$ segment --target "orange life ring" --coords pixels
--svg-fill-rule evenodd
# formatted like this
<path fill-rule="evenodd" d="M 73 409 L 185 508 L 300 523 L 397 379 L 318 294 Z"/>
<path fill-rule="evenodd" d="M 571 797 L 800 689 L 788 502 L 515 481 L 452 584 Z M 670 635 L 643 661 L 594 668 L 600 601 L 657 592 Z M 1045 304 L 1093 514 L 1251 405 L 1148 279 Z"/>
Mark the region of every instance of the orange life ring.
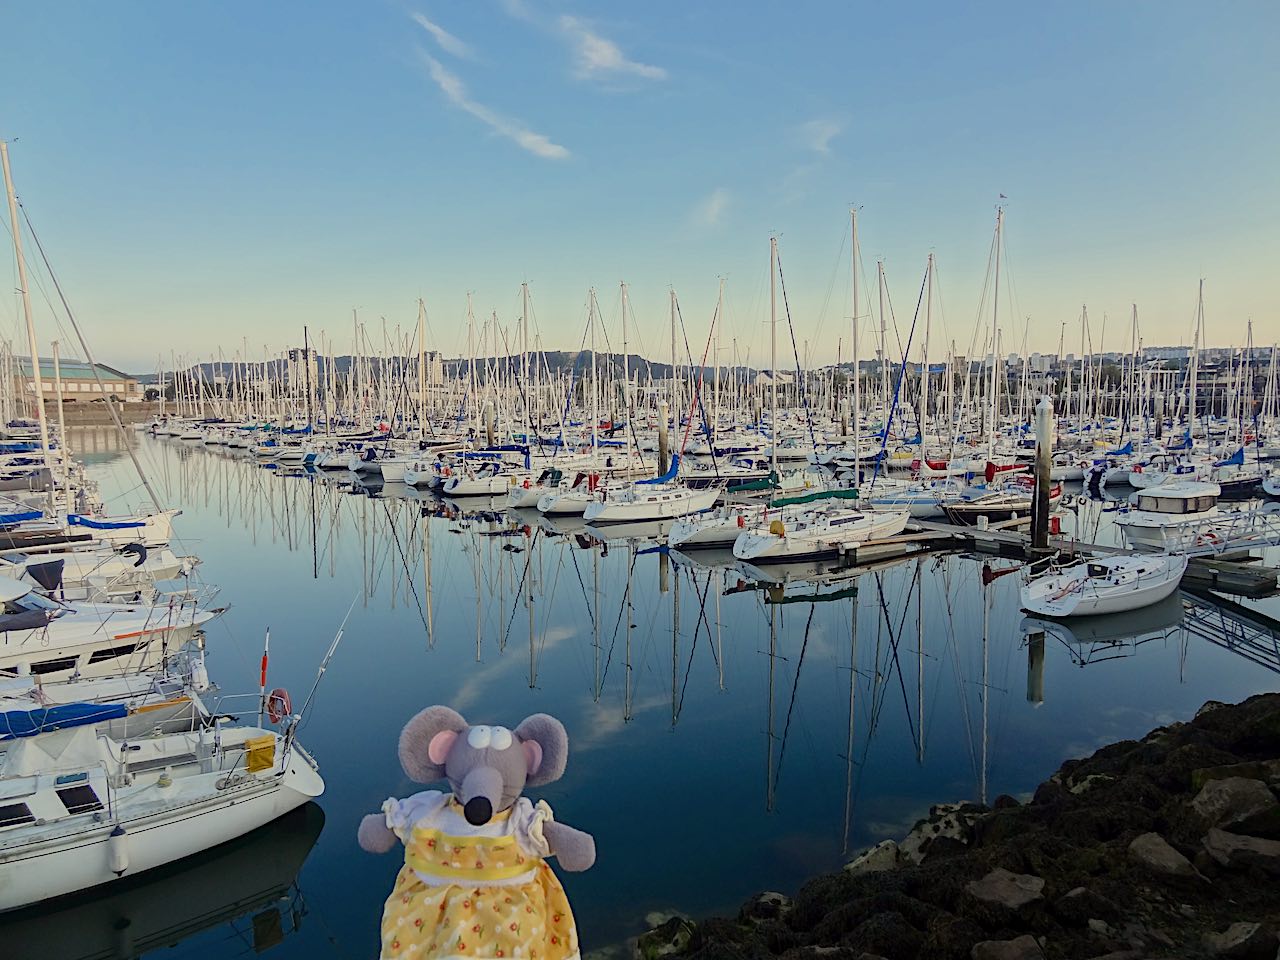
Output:
<path fill-rule="evenodd" d="M 267 714 L 272 723 L 278 723 L 284 718 L 292 713 L 291 699 L 287 691 L 283 688 L 275 688 L 268 694 L 266 704 Z"/>

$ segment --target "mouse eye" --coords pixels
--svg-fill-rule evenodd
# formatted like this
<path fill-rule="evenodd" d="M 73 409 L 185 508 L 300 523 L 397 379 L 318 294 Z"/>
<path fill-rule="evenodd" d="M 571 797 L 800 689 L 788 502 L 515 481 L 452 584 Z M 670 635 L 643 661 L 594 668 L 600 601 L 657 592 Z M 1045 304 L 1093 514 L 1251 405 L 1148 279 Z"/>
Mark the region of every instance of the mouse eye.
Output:
<path fill-rule="evenodd" d="M 477 749 L 484 749 L 489 747 L 492 739 L 492 731 L 490 727 L 482 725 L 473 727 L 470 730 L 467 737 L 467 741 L 470 746 Z"/>
<path fill-rule="evenodd" d="M 491 746 L 495 749 L 500 750 L 504 750 L 511 746 L 513 740 L 511 732 L 504 727 L 497 726 L 492 728 Z"/>

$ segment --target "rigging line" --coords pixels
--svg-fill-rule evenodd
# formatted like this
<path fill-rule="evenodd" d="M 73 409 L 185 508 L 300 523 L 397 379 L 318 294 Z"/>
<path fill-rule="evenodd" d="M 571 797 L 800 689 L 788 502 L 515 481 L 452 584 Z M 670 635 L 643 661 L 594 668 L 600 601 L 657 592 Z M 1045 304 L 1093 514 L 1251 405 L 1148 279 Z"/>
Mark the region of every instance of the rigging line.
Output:
<path fill-rule="evenodd" d="M 509 641 L 511 628 L 521 598 L 520 594 L 526 582 L 532 559 L 532 539 L 526 551 L 526 555 L 524 567 L 520 581 L 513 592 L 512 610 L 503 635 L 503 646 Z"/>
<path fill-rule="evenodd" d="M 805 657 L 817 604 L 811 602 L 809 614 L 806 623 L 802 645 L 797 662 L 792 690 L 784 723 L 784 728 L 781 740 L 777 765 L 774 778 L 774 791 L 776 792 L 780 780 L 794 707 L 796 703 L 800 676 Z"/>
<path fill-rule="evenodd" d="M 904 711 L 907 717 L 910 732 L 914 741 L 916 737 L 915 723 L 910 708 L 909 696 L 906 689 L 904 676 L 899 655 L 899 645 L 911 594 L 909 587 L 907 596 L 902 604 L 902 615 L 896 632 L 888 620 L 889 613 L 882 582 L 878 580 L 877 587 L 881 606 L 884 612 L 889 630 L 890 658 L 898 677 L 904 705 Z"/>
<path fill-rule="evenodd" d="M 812 410 L 809 402 L 804 375 L 799 358 L 793 322 L 791 317 L 782 266 L 781 254 L 775 242 L 775 254 L 777 261 L 779 279 L 793 352 L 796 363 L 796 379 L 799 392 L 806 414 L 806 425 L 808 429 L 812 446 L 816 453 L 817 447 L 816 436 L 814 431 Z M 770 428 L 775 449 L 778 443 L 778 424 L 771 423 Z M 776 380 L 777 371 L 771 371 L 771 376 Z"/>
<path fill-rule="evenodd" d="M 703 353 L 703 360 L 698 370 L 698 389 L 694 390 L 694 398 L 689 408 L 689 424 L 685 429 L 685 442 L 681 444 L 680 453 L 684 456 L 685 446 L 689 441 L 689 435 L 694 417 L 694 407 L 698 408 L 699 414 L 703 420 L 703 432 L 707 437 L 707 447 L 712 454 L 712 468 L 719 477 L 719 459 L 716 455 L 716 443 L 707 413 L 707 407 L 703 406 L 703 379 L 707 372 L 707 356 L 712 346 L 712 341 L 716 335 L 716 321 L 719 316 L 719 302 L 712 316 L 712 328 L 707 336 L 707 348 Z M 680 323 L 680 333 L 685 339 L 685 351 L 690 367 L 694 366 L 694 357 L 689 347 L 689 333 L 685 328 L 685 315 L 680 306 L 680 298 L 676 297 L 676 316 Z M 671 374 L 673 381 L 676 377 L 676 371 L 672 369 Z"/>
<path fill-rule="evenodd" d="M 706 601 L 710 587 L 710 576 L 708 576 L 706 587 L 703 591 L 700 598 L 700 612 L 699 619 L 695 621 L 695 630 L 692 640 L 677 708 L 673 720 L 673 724 L 682 712 L 685 696 L 690 678 L 693 658 L 699 639 L 701 622 L 705 622 L 705 613 Z M 697 584 L 695 578 L 694 583 L 695 595 L 697 595 Z M 708 642 L 710 639 L 710 627 L 708 622 Z M 714 646 L 712 646 L 713 655 L 714 657 Z"/>
<path fill-rule="evenodd" d="M 518 365 L 515 370 L 510 371 L 511 378 L 516 382 L 518 389 L 518 395 L 525 405 L 526 417 L 524 443 L 527 458 L 530 454 L 532 445 L 529 436 L 531 429 L 532 411 L 531 400 L 528 394 L 525 382 L 519 377 L 519 370 Z M 501 332 L 504 344 L 509 354 L 513 352 L 507 337 L 507 333 L 504 328 Z M 541 453 L 545 442 L 538 432 L 538 448 Z"/>
<path fill-rule="evenodd" d="M 818 315 L 818 321 L 815 333 L 815 343 L 820 336 L 827 314 L 837 277 L 841 274 L 844 261 L 844 251 L 845 245 L 849 238 L 849 231 L 842 225 L 840 231 L 840 247 L 830 275 L 829 283 L 821 309 Z"/>
<path fill-rule="evenodd" d="M 929 272 L 926 268 L 916 306 L 906 346 L 902 353 L 902 360 L 898 375 L 896 379 L 892 403 L 884 426 L 880 454 L 877 458 L 872 480 L 873 487 L 879 476 L 881 464 L 884 459 L 894 414 L 897 407 L 906 370 L 907 357 L 913 340 L 928 280 Z M 923 425 L 918 423 L 919 428 L 923 432 Z"/>
<path fill-rule="evenodd" d="M 714 336 L 715 320 L 719 313 L 719 304 L 713 316 L 713 321 L 699 369 L 699 374 L 688 414 L 688 420 L 679 453 L 683 456 L 692 427 L 694 409 L 698 411 L 702 420 L 704 432 L 708 438 L 714 470 L 719 476 L 719 468 L 708 418 L 701 397 L 701 390 L 705 374 L 706 362 Z M 686 349 L 689 366 L 693 368 L 693 360 L 683 319 L 681 307 L 677 296 L 675 300 L 675 307 Z M 672 376 L 674 382 L 675 372 L 673 367 Z"/>
<path fill-rule="evenodd" d="M 398 553 L 421 620 L 425 630 L 429 630 L 422 602 L 417 593 L 414 573 L 410 571 L 406 555 L 400 540 L 397 525 L 392 520 L 390 513 L 389 501 L 382 497 L 382 503 L 387 521 L 392 533 L 392 537 Z"/>
<path fill-rule="evenodd" d="M 609 677 L 609 666 L 613 661 L 613 650 L 618 642 L 618 623 L 622 623 L 622 610 L 626 607 L 627 615 L 627 629 L 631 628 L 630 618 L 635 615 L 635 605 L 632 601 L 630 588 L 623 590 L 622 603 L 618 604 L 618 621 L 613 626 L 613 636 L 609 638 L 609 653 L 604 659 L 604 670 L 600 675 L 600 686 L 604 686 L 605 677 Z M 627 581 L 630 585 L 630 577 L 635 576 L 636 564 L 636 558 L 641 555 L 632 551 L 630 568 Z"/>
<path fill-rule="evenodd" d="M 701 622 L 706 623 L 708 637 L 710 637 L 711 629 L 706 613 L 706 597 L 710 587 L 711 579 L 714 571 L 708 570 L 707 591 L 704 591 L 703 598 L 699 614 Z M 710 645 L 714 664 L 719 667 L 719 658 L 714 645 Z M 696 589 L 696 578 L 695 580 L 695 591 Z"/>
<path fill-rule="evenodd" d="M 102 396 L 107 397 L 107 391 L 96 361 L 77 322 L 41 242 L 32 224 L 25 207 L 19 204 L 29 231 L 75 333 L 93 374 Z M 142 482 L 156 507 L 163 511 L 163 502 L 155 493 L 131 445 L 126 442 L 125 447 Z M 105 405 L 122 437 L 127 438 L 122 421 L 112 402 L 108 401 Z"/>

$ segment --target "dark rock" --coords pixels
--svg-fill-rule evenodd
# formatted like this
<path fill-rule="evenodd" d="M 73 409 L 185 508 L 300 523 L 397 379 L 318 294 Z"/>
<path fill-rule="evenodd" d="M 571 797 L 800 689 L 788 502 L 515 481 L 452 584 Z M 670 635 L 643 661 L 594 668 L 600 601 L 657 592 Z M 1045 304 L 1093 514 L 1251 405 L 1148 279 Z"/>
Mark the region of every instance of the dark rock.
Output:
<path fill-rule="evenodd" d="M 987 936 L 983 929 L 970 919 L 940 912 L 930 921 L 920 955 L 941 960 L 968 960 L 972 945 Z"/>
<path fill-rule="evenodd" d="M 983 941 L 974 945 L 970 955 L 973 960 L 1043 960 L 1044 953 L 1036 939 L 1030 935 L 1024 935 L 1011 940 L 995 941 Z"/>
<path fill-rule="evenodd" d="M 992 806 L 994 810 L 1014 809 L 1022 806 L 1017 799 L 1007 794 L 1001 794 L 994 799 Z"/>
<path fill-rule="evenodd" d="M 637 940 L 636 951 L 641 960 L 651 960 L 683 952 L 689 945 L 694 936 L 695 926 L 688 920 L 681 917 L 673 917 L 657 927 L 641 935 Z"/>
<path fill-rule="evenodd" d="M 1280 760 L 1269 760 L 1230 764 L 1200 768 L 1192 772 L 1191 786 L 1193 790 L 1198 791 L 1207 783 L 1213 780 L 1231 777 L 1241 777 L 1274 783 L 1280 780 Z"/>
<path fill-rule="evenodd" d="M 778 892 L 767 891 L 757 895 L 743 905 L 738 916 L 745 922 L 759 922 L 765 920 L 775 920 L 791 910 L 792 904 L 790 898 Z"/>
<path fill-rule="evenodd" d="M 1256 868 L 1268 874 L 1280 876 L 1280 841 L 1263 839 L 1236 834 L 1214 828 L 1209 831 L 1203 842 L 1206 853 L 1222 866 L 1232 869 Z"/>
<path fill-rule="evenodd" d="M 1136 838 L 1129 844 L 1128 853 L 1133 860 L 1150 871 L 1163 876 L 1190 878 L 1196 876 L 1196 871 L 1189 860 L 1164 840 L 1158 833 L 1145 833 Z"/>
<path fill-rule="evenodd" d="M 1231 924 L 1223 933 L 1209 933 L 1204 936 L 1204 946 L 1214 956 L 1246 960 L 1272 960 L 1276 956 L 1277 942 L 1276 935 L 1262 924 L 1255 922 L 1238 922 Z"/>
<path fill-rule="evenodd" d="M 1076 887 L 1052 903 L 1051 911 L 1061 922 L 1068 926 L 1084 927 L 1091 918 L 1113 919 L 1117 914 L 1117 908 L 1114 902 L 1085 887 Z"/>
<path fill-rule="evenodd" d="M 1195 719 L 1199 719 L 1203 716 L 1227 706 L 1223 703 L 1215 700 L 1209 700 L 1204 703 L 1197 711 L 1195 715 Z"/>
<path fill-rule="evenodd" d="M 1265 783 L 1260 780 L 1234 776 L 1208 781 L 1192 801 L 1192 808 L 1211 826 L 1243 833 L 1273 835 L 1280 832 L 1280 803 Z"/>
<path fill-rule="evenodd" d="M 1013 873 L 1003 868 L 996 868 L 981 879 L 969 882 L 964 889 L 975 898 L 984 902 L 1003 906 L 1011 910 L 1015 910 L 1041 899 L 1045 883 L 1043 879 L 1030 875 Z"/>
<path fill-rule="evenodd" d="M 1031 803 L 1040 806 L 1057 807 L 1063 805 L 1070 796 L 1070 792 L 1059 783 L 1050 780 L 1040 784 L 1035 791 Z"/>
<path fill-rule="evenodd" d="M 884 911 L 870 916 L 845 938 L 842 945 L 856 951 L 879 953 L 893 958 L 918 956 L 924 939 L 923 935 L 909 923 L 903 915 L 895 911 Z"/>

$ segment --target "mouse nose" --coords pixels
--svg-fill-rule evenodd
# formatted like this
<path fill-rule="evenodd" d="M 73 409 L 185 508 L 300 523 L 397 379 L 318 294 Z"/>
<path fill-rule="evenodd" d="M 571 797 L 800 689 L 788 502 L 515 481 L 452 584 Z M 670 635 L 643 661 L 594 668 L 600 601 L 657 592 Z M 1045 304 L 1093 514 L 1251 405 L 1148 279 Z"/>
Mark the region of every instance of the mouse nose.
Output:
<path fill-rule="evenodd" d="M 480 826 L 486 824 L 492 817 L 492 805 L 489 799 L 483 796 L 478 796 L 468 800 L 463 809 L 465 819 L 473 826 Z"/>

